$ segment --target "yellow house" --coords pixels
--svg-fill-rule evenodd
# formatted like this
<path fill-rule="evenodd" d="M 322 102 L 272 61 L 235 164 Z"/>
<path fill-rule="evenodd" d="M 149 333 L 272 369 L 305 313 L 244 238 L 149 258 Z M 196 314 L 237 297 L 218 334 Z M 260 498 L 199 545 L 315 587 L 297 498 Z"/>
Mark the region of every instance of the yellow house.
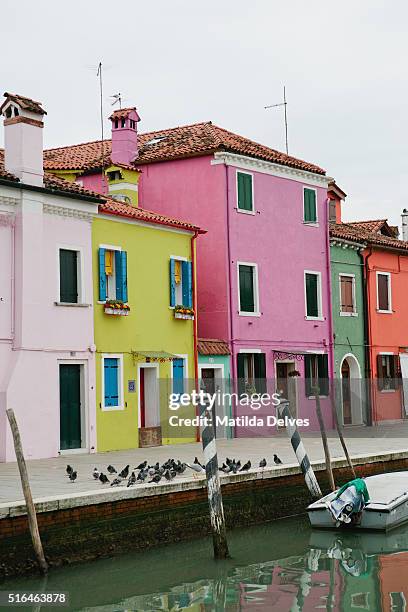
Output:
<path fill-rule="evenodd" d="M 95 321 L 96 367 L 97 451 L 104 451 L 197 440 L 195 427 L 173 428 L 168 425 L 172 412 L 169 403 L 169 394 L 186 392 L 193 387 L 197 378 L 196 324 L 195 315 L 195 240 L 202 230 L 188 223 L 169 218 L 108 197 L 93 222 L 94 313 Z M 190 406 L 179 409 L 178 416 L 195 417 L 195 407 Z"/>

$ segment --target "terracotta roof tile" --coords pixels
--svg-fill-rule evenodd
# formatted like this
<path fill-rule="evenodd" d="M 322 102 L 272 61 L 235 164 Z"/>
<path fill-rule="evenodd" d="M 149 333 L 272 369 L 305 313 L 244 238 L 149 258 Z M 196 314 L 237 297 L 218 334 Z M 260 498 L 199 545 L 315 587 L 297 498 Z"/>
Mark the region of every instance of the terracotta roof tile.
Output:
<path fill-rule="evenodd" d="M 37 114 L 46 115 L 46 111 L 42 108 L 41 103 L 26 97 L 22 96 L 18 94 L 14 94 L 7 92 L 3 94 L 6 99 L 0 107 L 0 113 L 3 108 L 8 102 L 8 101 L 12 101 L 19 105 L 23 109 Z"/>
<path fill-rule="evenodd" d="M 349 222 L 351 223 L 330 224 L 330 237 L 334 238 L 338 238 L 354 242 L 363 243 L 372 246 L 408 251 L 408 242 L 389 236 L 378 233 L 378 229 L 373 231 L 366 222 Z M 371 220 L 371 227 L 376 227 L 376 222 Z M 384 220 L 378 220 L 378 223 L 383 223 Z"/>
<path fill-rule="evenodd" d="M 230 355 L 231 353 L 230 349 L 227 342 L 221 340 L 213 339 L 203 339 L 199 338 L 198 341 L 198 352 L 202 355 Z"/>
<path fill-rule="evenodd" d="M 180 229 L 184 229 L 190 231 L 196 231 L 199 233 L 206 233 L 206 232 L 193 224 L 170 217 L 165 216 L 142 208 L 133 206 L 124 202 L 118 201 L 112 198 L 106 198 L 105 202 L 99 206 L 99 212 L 106 214 L 110 214 L 147 222 L 175 227 Z"/>
<path fill-rule="evenodd" d="M 127 118 L 132 111 L 137 112 L 136 107 L 127 107 L 129 108 L 119 109 L 115 110 L 110 116 L 109 119 L 113 120 L 116 119 Z"/>
<path fill-rule="evenodd" d="M 149 163 L 189 157 L 213 153 L 217 151 L 227 151 L 323 175 L 325 171 L 318 166 L 285 154 L 219 127 L 210 122 L 206 122 L 147 133 L 139 135 L 139 154 L 135 164 L 140 165 Z M 48 150 L 44 152 L 44 166 L 49 169 L 66 169 L 93 170 L 101 167 L 102 147 L 100 140 L 86 143 Z M 110 160 L 111 148 L 111 141 L 107 139 L 104 143 L 104 156 L 106 161 Z"/>

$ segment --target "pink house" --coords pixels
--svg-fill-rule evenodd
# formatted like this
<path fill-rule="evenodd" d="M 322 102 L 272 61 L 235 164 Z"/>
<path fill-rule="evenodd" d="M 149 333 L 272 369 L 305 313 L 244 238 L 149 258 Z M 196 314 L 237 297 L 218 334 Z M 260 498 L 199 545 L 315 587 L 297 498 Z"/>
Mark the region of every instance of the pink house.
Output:
<path fill-rule="evenodd" d="M 309 418 L 313 429 L 318 429 L 311 389 L 311 367 L 316 361 L 320 378 L 328 380 L 332 371 L 330 283 L 329 265 L 327 188 L 330 180 L 322 169 L 313 164 L 291 157 L 208 123 L 202 123 L 138 135 L 136 148 L 125 162 L 142 170 L 138 185 L 139 207 L 147 204 L 151 210 L 187 220 L 206 229 L 207 233 L 197 246 L 198 334 L 200 338 L 216 338 L 227 342 L 231 350 L 232 377 L 238 381 L 238 390 L 281 391 L 291 402 L 292 412 L 300 418 Z M 96 142 L 57 149 L 46 153 L 47 167 L 60 170 L 77 168 L 80 159 L 80 179 L 86 186 L 98 184 L 100 144 Z M 327 425 L 333 425 L 326 393 L 328 383 L 321 380 L 322 404 Z M 109 162 L 118 146 L 118 133 L 113 128 L 112 141 L 106 141 L 105 153 Z M 239 428 L 236 435 L 254 435 L 255 431 Z M 264 433 L 276 431 L 275 427 Z M 264 412 L 270 414 L 270 406 Z"/>
<path fill-rule="evenodd" d="M 0 328 L 0 461 L 11 461 L 15 459 L 13 443 L 6 417 L 6 408 L 13 407 L 19 426 L 26 459 L 53 457 L 59 454 L 92 451 L 96 442 L 95 419 L 95 372 L 94 357 L 91 222 L 98 209 L 99 197 L 63 180 L 43 172 L 43 156 L 42 133 L 45 112 L 39 103 L 21 96 L 7 94 L 0 110 L 4 118 L 5 149 L 0 151 Z"/>

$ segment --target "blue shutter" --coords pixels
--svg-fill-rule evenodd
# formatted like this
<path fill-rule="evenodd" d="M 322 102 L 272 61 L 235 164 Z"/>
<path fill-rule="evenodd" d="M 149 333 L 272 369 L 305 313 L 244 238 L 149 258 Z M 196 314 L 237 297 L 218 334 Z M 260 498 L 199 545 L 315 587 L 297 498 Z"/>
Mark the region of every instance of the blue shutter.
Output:
<path fill-rule="evenodd" d="M 175 307 L 176 296 L 175 275 L 175 261 L 172 257 L 170 260 L 170 305 L 171 307 Z"/>
<path fill-rule="evenodd" d="M 183 304 L 181 305 L 192 308 L 192 266 L 191 262 L 186 261 L 182 261 L 182 298 Z"/>
<path fill-rule="evenodd" d="M 115 265 L 116 287 L 116 299 L 126 302 L 128 301 L 127 280 L 127 253 L 124 251 L 115 251 Z"/>
<path fill-rule="evenodd" d="M 173 366 L 173 393 L 180 394 L 184 392 L 184 358 L 178 358 L 173 360 L 172 364 Z"/>
<path fill-rule="evenodd" d="M 119 386 L 118 375 L 118 358 L 104 358 L 104 406 L 109 407 L 114 407 L 119 405 L 119 397 L 118 390 Z"/>
<path fill-rule="evenodd" d="M 99 301 L 106 301 L 106 286 L 105 261 L 105 248 L 99 248 Z"/>

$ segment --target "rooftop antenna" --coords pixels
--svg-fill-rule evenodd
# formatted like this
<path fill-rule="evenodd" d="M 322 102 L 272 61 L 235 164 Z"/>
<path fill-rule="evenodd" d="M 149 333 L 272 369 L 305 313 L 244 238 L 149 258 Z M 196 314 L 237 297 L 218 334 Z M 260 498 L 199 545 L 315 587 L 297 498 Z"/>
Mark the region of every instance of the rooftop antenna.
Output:
<path fill-rule="evenodd" d="M 119 105 L 119 109 L 123 108 L 122 107 L 122 95 L 120 92 L 111 96 L 110 96 L 114 101 L 113 100 L 112 106 L 113 106 L 118 103 Z"/>
<path fill-rule="evenodd" d="M 104 186 L 104 169 L 105 165 L 104 154 L 104 143 L 103 112 L 103 91 L 102 68 L 102 62 L 100 61 L 98 65 L 97 74 L 99 78 L 100 96 L 100 111 L 101 133 L 101 162 L 102 178 L 101 176 L 102 184 L 102 189 Z"/>
<path fill-rule="evenodd" d="M 285 85 L 283 88 L 283 102 L 276 104 L 265 106 L 264 109 L 267 109 L 279 107 L 284 107 L 284 112 L 285 134 L 286 154 L 288 154 L 288 133 L 287 112 L 286 90 Z"/>

